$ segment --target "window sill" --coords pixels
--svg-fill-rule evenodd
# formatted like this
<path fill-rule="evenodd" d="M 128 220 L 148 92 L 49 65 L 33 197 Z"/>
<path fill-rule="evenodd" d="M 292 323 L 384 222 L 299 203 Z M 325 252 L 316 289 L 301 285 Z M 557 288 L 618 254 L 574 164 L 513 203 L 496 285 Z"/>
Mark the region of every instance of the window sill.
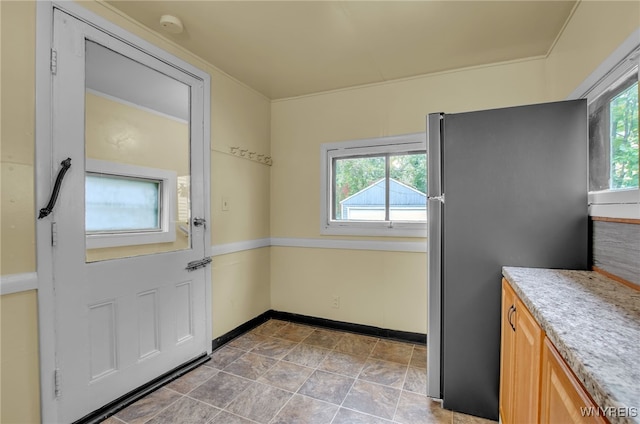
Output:
<path fill-rule="evenodd" d="M 627 190 L 608 190 L 589 193 L 589 215 L 608 218 L 631 219 L 640 219 L 640 189 L 629 189 Z"/>

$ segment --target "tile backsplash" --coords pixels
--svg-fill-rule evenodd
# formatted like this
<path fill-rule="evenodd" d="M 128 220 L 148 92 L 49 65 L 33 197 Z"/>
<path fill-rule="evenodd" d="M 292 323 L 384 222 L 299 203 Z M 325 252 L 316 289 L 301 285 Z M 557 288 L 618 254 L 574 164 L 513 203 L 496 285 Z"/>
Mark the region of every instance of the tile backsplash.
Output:
<path fill-rule="evenodd" d="M 592 219 L 591 237 L 591 257 L 592 265 L 602 270 L 628 281 L 640 288 L 640 223 L 612 222 L 596 219 Z"/>

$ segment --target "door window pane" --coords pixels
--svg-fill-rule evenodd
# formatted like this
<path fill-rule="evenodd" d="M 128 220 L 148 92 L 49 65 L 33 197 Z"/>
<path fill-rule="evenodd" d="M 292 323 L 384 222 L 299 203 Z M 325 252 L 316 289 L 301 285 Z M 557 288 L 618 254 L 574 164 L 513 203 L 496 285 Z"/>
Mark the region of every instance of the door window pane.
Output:
<path fill-rule="evenodd" d="M 190 117 L 191 87 L 180 81 L 143 63 L 121 54 L 88 39 L 85 44 L 85 160 L 86 181 L 85 186 L 86 262 L 92 262 L 191 249 L 191 225 L 190 146 L 191 138 Z"/>
<path fill-rule="evenodd" d="M 89 174 L 86 176 L 85 191 L 86 210 L 85 215 L 87 232 L 116 232 L 161 230 L 161 215 L 160 202 L 162 186 L 161 181 L 153 181 L 141 179 L 102 175 Z"/>

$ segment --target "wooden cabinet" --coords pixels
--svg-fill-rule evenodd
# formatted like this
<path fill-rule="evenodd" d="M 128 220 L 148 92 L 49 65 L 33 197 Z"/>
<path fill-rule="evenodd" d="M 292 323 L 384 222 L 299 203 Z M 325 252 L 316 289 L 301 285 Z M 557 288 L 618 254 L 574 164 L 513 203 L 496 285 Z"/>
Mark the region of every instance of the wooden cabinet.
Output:
<path fill-rule="evenodd" d="M 502 285 L 501 352 L 500 375 L 500 400 L 499 404 L 500 414 L 504 423 L 513 423 L 513 386 L 515 378 L 514 374 L 515 348 L 515 334 L 512 323 L 512 316 L 516 301 L 516 296 L 509 284 L 503 278 Z"/>
<path fill-rule="evenodd" d="M 542 387 L 540 405 L 540 422 L 545 423 L 607 423 L 604 418 L 595 416 L 587 417 L 581 413 L 581 408 L 597 407 L 575 377 L 550 341 L 545 339 L 542 357 Z"/>
<path fill-rule="evenodd" d="M 502 283 L 501 361 L 499 410 L 502 424 L 537 424 L 608 423 L 604 417 L 583 417 L 582 408 L 597 407 L 564 361 L 531 314 L 515 293 L 509 283 L 503 278 Z"/>
<path fill-rule="evenodd" d="M 541 355 L 542 342 L 544 334 L 540 327 L 524 305 L 515 294 L 507 282 L 503 278 L 502 331 L 501 365 L 500 410 L 504 424 L 515 423 L 538 423 Z"/>

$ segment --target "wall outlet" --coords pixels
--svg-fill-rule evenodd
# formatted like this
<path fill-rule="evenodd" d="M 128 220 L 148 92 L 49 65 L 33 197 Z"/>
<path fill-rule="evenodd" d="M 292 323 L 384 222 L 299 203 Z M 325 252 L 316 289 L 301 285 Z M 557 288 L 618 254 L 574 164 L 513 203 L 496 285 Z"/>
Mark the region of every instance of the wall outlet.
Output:
<path fill-rule="evenodd" d="M 222 198 L 221 207 L 222 211 L 228 211 L 229 209 L 229 200 L 228 198 L 223 196 Z"/>
<path fill-rule="evenodd" d="M 333 296 L 332 299 L 332 308 L 339 309 L 340 307 L 340 297 L 338 296 Z"/>

